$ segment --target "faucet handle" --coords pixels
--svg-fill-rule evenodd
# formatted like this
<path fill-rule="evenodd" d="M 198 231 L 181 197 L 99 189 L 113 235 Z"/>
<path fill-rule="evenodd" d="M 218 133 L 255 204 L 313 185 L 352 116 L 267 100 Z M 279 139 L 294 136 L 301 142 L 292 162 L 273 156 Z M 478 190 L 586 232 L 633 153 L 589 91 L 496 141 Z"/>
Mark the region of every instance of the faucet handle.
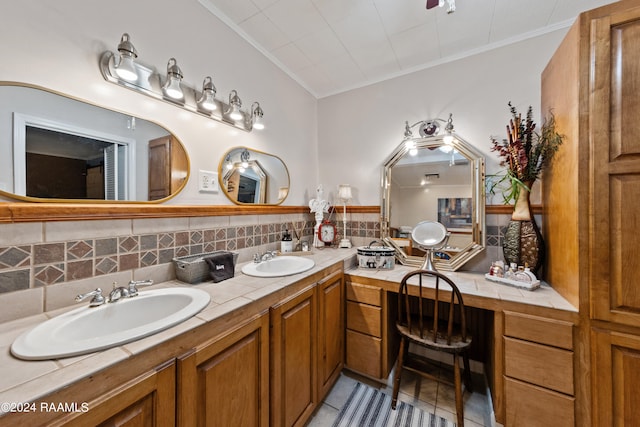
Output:
<path fill-rule="evenodd" d="M 136 296 L 138 295 L 138 291 L 137 287 L 140 286 L 148 286 L 154 284 L 153 280 L 149 280 L 133 281 L 133 280 L 129 282 L 128 286 L 129 296 L 131 297 Z"/>
<path fill-rule="evenodd" d="M 89 297 L 93 297 L 90 302 L 89 306 L 92 307 L 102 305 L 105 301 L 101 288 L 96 288 L 94 291 L 88 292 L 84 294 L 80 294 L 75 297 L 75 301 L 78 302 L 82 301 Z"/>

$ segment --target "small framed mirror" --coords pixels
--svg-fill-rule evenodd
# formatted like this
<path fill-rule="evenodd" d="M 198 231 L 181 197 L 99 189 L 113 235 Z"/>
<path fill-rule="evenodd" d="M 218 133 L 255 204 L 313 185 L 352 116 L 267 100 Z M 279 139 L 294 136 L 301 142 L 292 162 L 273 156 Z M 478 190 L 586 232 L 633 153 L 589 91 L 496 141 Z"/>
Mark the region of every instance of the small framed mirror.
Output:
<path fill-rule="evenodd" d="M 285 164 L 279 157 L 245 147 L 234 147 L 223 155 L 219 165 L 218 172 L 221 179 L 221 187 L 225 195 L 233 202 L 240 205 L 248 204 L 277 205 L 282 203 L 288 195 L 290 182 L 288 170 Z"/>
<path fill-rule="evenodd" d="M 387 159 L 382 167 L 381 194 L 381 236 L 385 243 L 395 249 L 396 257 L 401 264 L 419 267 L 424 264 L 425 252 L 412 240 L 412 232 L 415 226 L 424 221 L 436 221 L 442 223 L 450 234 L 447 245 L 433 254 L 433 263 L 438 270 L 455 271 L 485 249 L 485 207 L 483 191 L 484 187 L 485 163 L 482 154 L 459 135 L 452 132 L 446 135 L 454 140 L 445 142 L 445 136 L 425 133 L 421 130 L 422 138 L 406 138 Z"/>

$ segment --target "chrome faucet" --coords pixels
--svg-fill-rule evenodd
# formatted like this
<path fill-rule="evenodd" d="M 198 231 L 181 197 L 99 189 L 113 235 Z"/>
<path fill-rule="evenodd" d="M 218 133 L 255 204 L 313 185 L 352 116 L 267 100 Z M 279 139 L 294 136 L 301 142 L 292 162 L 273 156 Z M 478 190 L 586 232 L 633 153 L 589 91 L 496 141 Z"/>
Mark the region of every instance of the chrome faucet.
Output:
<path fill-rule="evenodd" d="M 253 263 L 258 263 L 269 260 L 277 256 L 278 252 L 275 250 L 273 251 L 267 251 L 263 254 L 261 255 L 258 253 L 254 254 Z"/>
<path fill-rule="evenodd" d="M 274 250 L 275 251 L 268 251 L 264 253 L 261 257 L 262 262 L 263 261 L 266 261 L 271 259 L 277 256 L 278 252 Z"/>
<path fill-rule="evenodd" d="M 148 286 L 154 284 L 153 280 L 147 280 L 133 281 L 133 280 L 128 283 L 128 289 L 129 297 L 134 297 L 138 295 L 138 291 L 137 287 L 140 286 Z"/>
<path fill-rule="evenodd" d="M 102 295 L 102 291 L 99 287 L 92 291 L 84 294 L 80 294 L 75 297 L 75 301 L 79 302 L 84 300 L 89 297 L 93 297 L 90 302 L 89 307 L 95 307 L 100 306 L 106 302 L 113 303 L 118 301 L 123 298 L 128 298 L 138 296 L 138 286 L 148 286 L 154 284 L 153 280 L 132 281 L 129 282 L 127 287 L 117 286 L 116 282 L 113 283 L 113 288 L 106 298 Z"/>
<path fill-rule="evenodd" d="M 104 297 L 100 288 L 96 288 L 95 290 L 84 294 L 80 294 L 75 297 L 75 301 L 78 302 L 82 301 L 89 297 L 93 297 L 90 302 L 89 306 L 94 307 L 99 306 L 105 303 L 106 301 Z"/>
<path fill-rule="evenodd" d="M 116 286 L 115 282 L 112 290 L 109 294 L 108 297 L 108 301 L 109 303 L 113 303 L 118 301 L 123 298 L 127 298 L 131 296 L 130 295 L 129 289 L 121 286 Z"/>

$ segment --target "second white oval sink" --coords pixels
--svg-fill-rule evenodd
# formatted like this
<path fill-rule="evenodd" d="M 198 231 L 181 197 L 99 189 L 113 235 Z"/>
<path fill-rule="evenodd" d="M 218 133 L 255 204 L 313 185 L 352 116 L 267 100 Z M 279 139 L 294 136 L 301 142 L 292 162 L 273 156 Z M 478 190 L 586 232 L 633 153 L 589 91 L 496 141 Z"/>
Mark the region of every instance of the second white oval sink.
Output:
<path fill-rule="evenodd" d="M 11 353 L 18 358 L 29 360 L 41 360 L 80 355 L 108 348 L 148 336 L 180 323 L 196 314 L 209 304 L 210 295 L 202 290 L 190 288 L 168 288 L 140 292 L 137 296 L 95 307 L 84 306 L 52 318 L 40 324 L 19 336 L 11 345 Z"/>
<path fill-rule="evenodd" d="M 296 274 L 306 271 L 314 267 L 315 263 L 312 259 L 306 257 L 292 256 L 277 256 L 273 258 L 259 263 L 248 263 L 242 268 L 242 272 L 247 275 L 258 277 L 278 277 Z"/>

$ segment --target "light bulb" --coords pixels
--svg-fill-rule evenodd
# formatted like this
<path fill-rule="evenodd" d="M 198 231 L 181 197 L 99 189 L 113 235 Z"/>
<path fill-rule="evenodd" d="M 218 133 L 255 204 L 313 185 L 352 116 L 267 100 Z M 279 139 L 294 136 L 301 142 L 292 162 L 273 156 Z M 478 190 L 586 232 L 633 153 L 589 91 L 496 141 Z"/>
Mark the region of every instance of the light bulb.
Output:
<path fill-rule="evenodd" d="M 120 60 L 117 66 L 115 66 L 115 71 L 118 76 L 124 80 L 133 82 L 137 80 L 138 76 L 135 70 L 134 62 L 133 57 L 124 55 L 120 55 Z"/>

